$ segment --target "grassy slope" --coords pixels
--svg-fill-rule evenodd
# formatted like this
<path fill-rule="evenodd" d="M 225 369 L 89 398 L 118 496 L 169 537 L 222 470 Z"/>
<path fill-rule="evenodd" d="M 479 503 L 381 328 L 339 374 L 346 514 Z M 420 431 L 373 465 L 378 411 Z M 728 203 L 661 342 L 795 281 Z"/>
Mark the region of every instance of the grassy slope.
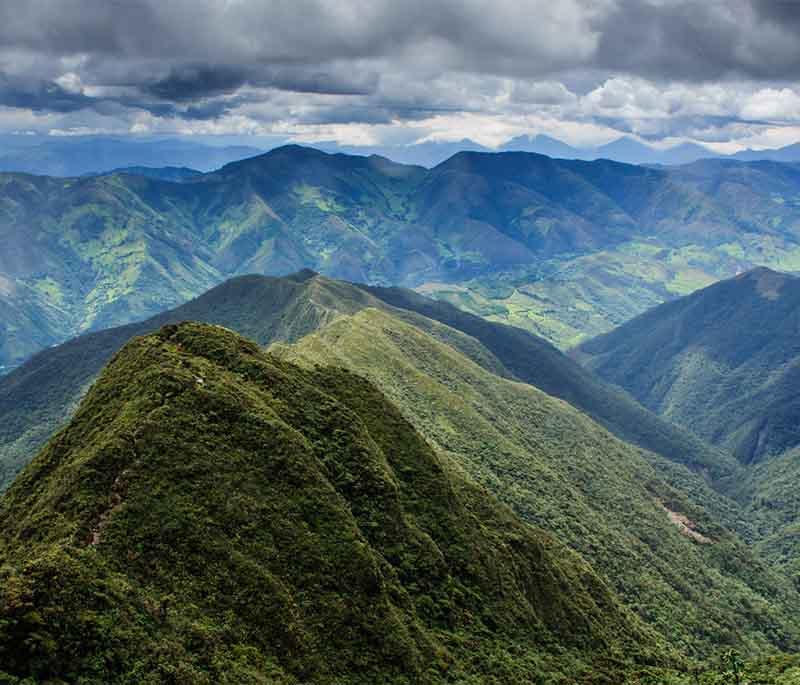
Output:
<path fill-rule="evenodd" d="M 659 644 L 615 599 L 587 564 L 547 535 L 521 523 L 508 510 L 446 465 L 376 389 L 352 374 L 334 369 L 302 370 L 263 354 L 256 345 L 222 328 L 184 323 L 131 342 L 116 356 L 85 399 L 70 425 L 53 438 L 0 502 L 0 677 L 4 682 L 161 683 L 426 683 L 621 682 L 620 669 L 632 659 L 649 660 Z"/>
<path fill-rule="evenodd" d="M 524 328 L 551 341 L 562 349 L 568 349 L 585 340 L 605 333 L 653 307 L 760 265 L 783 271 L 800 272 L 800 244 L 792 238 L 743 233 L 720 245 L 710 245 L 701 240 L 671 247 L 660 237 L 644 237 L 588 254 L 561 257 L 538 262 L 534 270 L 520 269 L 497 275 L 483 276 L 457 283 L 435 282 L 425 283 L 419 290 L 424 294 L 448 301 L 463 309 L 490 319 Z"/>
<path fill-rule="evenodd" d="M 587 557 L 640 615 L 683 651 L 707 654 L 724 642 L 759 651 L 771 644 L 789 647 L 800 637 L 794 615 L 800 607 L 797 594 L 784 579 L 757 561 L 742 543 L 715 523 L 713 517 L 662 481 L 641 451 L 618 440 L 570 406 L 530 386 L 494 375 L 443 341 L 464 336 L 451 328 L 432 336 L 382 311 L 370 308 L 348 317 L 342 317 L 292 346 L 280 345 L 280 353 L 295 361 L 341 365 L 368 377 L 393 400 L 413 425 L 445 456 L 491 490 L 525 519 L 553 532 Z M 679 532 L 660 503 L 687 515 L 714 544 L 699 544 Z"/>
<path fill-rule="evenodd" d="M 517 170 L 514 177 L 492 187 L 483 204 L 464 200 L 464 210 L 455 204 L 445 207 L 455 217 L 480 215 L 497 225 L 522 226 L 551 240 L 564 230 L 564 220 L 550 215 L 552 203 L 560 210 L 570 209 L 578 214 L 569 223 L 577 233 L 587 220 L 593 225 L 585 240 L 603 236 L 598 245 L 567 243 L 555 259 L 541 254 L 535 264 L 457 281 L 430 281 L 422 291 L 474 313 L 531 330 L 564 348 L 607 331 L 653 306 L 761 264 L 780 270 L 800 271 L 799 213 L 800 209 L 800 166 L 763 162 L 744 164 L 710 160 L 658 172 L 605 161 L 548 163 L 550 169 L 538 179 L 530 167 Z M 486 191 L 486 185 L 503 174 L 505 165 L 490 175 L 477 167 L 493 164 L 478 154 L 464 157 L 459 165 L 471 174 L 447 173 L 449 186 L 473 184 L 465 196 Z M 501 213 L 528 191 L 531 187 L 545 197 L 526 203 L 523 213 L 506 216 Z M 615 225 L 623 229 L 615 235 L 603 232 Z"/>
<path fill-rule="evenodd" d="M 402 280 L 394 265 L 415 248 L 400 224 L 407 211 L 405 199 L 419 169 L 361 157 L 332 156 L 292 146 L 181 184 L 126 174 L 74 179 L 59 179 L 0 173 L 0 235 L 6 248 L 0 258 L 0 302 L 21 310 L 0 332 L 0 364 L 10 368 L 43 347 L 86 330 L 127 323 L 179 304 L 237 273 L 282 274 L 310 265 L 347 278 Z M 28 321 L 49 316 L 53 326 L 41 327 Z M 423 247 L 426 252 L 436 251 L 429 240 Z M 28 293 L 39 295 L 33 303 Z"/>
<path fill-rule="evenodd" d="M 652 310 L 605 336 L 585 342 L 574 354 L 604 378 L 628 390 L 646 406 L 737 455 L 745 463 L 755 462 L 800 444 L 800 400 L 796 394 L 800 376 L 800 279 L 760 268 Z"/>
<path fill-rule="evenodd" d="M 0 234 L 7 248 L 0 259 L 0 271 L 16 285 L 16 292 L 7 299 L 51 323 L 45 328 L 33 328 L 13 319 L 7 322 L 7 338 L 14 344 L 0 364 L 12 365 L 41 348 L 36 335 L 46 334 L 48 345 L 87 329 L 139 319 L 180 303 L 215 284 L 222 278 L 202 246 L 193 246 L 193 231 L 183 216 L 171 208 L 148 202 L 146 189 L 159 182 L 131 176 L 73 179 L 54 179 L 13 174 L 0 176 Z M 164 188 L 180 185 L 163 183 Z"/>

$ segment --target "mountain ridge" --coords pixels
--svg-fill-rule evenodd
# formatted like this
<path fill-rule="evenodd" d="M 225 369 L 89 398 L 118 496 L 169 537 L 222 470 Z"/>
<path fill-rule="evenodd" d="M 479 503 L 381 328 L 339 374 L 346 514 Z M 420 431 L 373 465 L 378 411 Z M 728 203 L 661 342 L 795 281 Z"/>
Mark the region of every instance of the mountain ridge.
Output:
<path fill-rule="evenodd" d="M 140 165 L 152 167 L 171 166 L 193 166 L 209 171 L 237 158 L 249 157 L 292 142 L 271 140 L 248 144 L 221 145 L 217 143 L 172 137 L 159 139 L 117 136 L 72 136 L 67 138 L 12 136 L 1 136 L 7 152 L 0 156 L 0 171 L 17 171 L 66 177 L 87 174 L 107 174 L 115 168 Z M 362 156 L 379 155 L 400 163 L 432 167 L 461 150 L 471 150 L 484 152 L 527 151 L 564 159 L 579 159 L 590 160 L 608 158 L 627 163 L 642 164 L 679 165 L 707 158 L 726 158 L 750 161 L 768 159 L 787 162 L 799 162 L 798 142 L 777 148 L 747 149 L 731 154 L 718 153 L 696 142 L 685 142 L 666 147 L 657 147 L 624 134 L 602 145 L 589 146 L 569 144 L 555 137 L 540 133 L 517 135 L 495 147 L 480 144 L 468 138 L 455 141 L 430 140 L 403 145 L 346 145 L 331 141 L 321 141 L 305 144 L 327 152 Z"/>
<path fill-rule="evenodd" d="M 11 369 L 33 352 L 84 331 L 140 319 L 190 299 L 230 276 L 246 273 L 279 274 L 307 267 L 344 280 L 417 287 L 485 315 L 500 317 L 562 343 L 622 315 L 621 291 L 637 311 L 644 304 L 667 299 L 716 273 L 724 273 L 760 255 L 800 260 L 800 207 L 793 198 L 800 187 L 797 165 L 747 162 L 701 163 L 668 171 L 614 163 L 556 160 L 528 153 L 463 153 L 429 171 L 380 158 L 336 155 L 288 145 L 180 183 L 126 174 L 68 179 L 0 173 L 0 236 L 7 247 L 0 259 L 0 366 Z M 602 279 L 624 279 L 619 287 L 594 287 L 595 269 L 603 270 Z M 681 265 L 702 263 L 708 259 L 707 273 Z M 586 320 L 596 310 L 600 320 Z"/>
<path fill-rule="evenodd" d="M 0 391 L 4 437 L 27 426 L 43 431 L 49 420 L 51 430 L 71 414 L 70 410 L 102 364 L 132 336 L 190 317 L 210 320 L 241 331 L 264 344 L 298 345 L 320 333 L 326 335 L 379 318 L 378 328 L 359 334 L 361 356 L 380 354 L 387 336 L 407 354 L 421 346 L 407 372 L 397 375 L 395 362 L 380 362 L 352 369 L 369 377 L 369 369 L 385 368 L 386 375 L 372 379 L 398 402 L 418 410 L 444 402 L 443 419 L 463 426 L 464 436 L 478 432 L 465 448 L 459 432 L 442 443 L 442 436 L 429 433 L 429 424 L 419 415 L 403 413 L 426 437 L 442 448 L 444 457 L 457 469 L 478 478 L 528 520 L 554 532 L 591 557 L 630 603 L 637 596 L 639 609 L 667 637 L 677 626 L 663 612 L 664 597 L 694 592 L 660 560 L 641 563 L 658 569 L 650 582 L 623 580 L 616 559 L 646 559 L 650 526 L 664 537 L 664 549 L 692 544 L 671 522 L 654 497 L 692 520 L 700 533 L 715 540 L 712 558 L 725 558 L 735 568 L 749 568 L 748 573 L 724 571 L 726 591 L 761 605 L 765 586 L 778 594 L 763 607 L 772 622 L 783 625 L 782 613 L 787 589 L 762 566 L 740 560 L 746 551 L 735 532 L 743 528 L 735 505 L 710 490 L 701 479 L 684 468 L 614 440 L 596 424 L 567 405 L 517 381 L 502 361 L 473 337 L 409 310 L 394 309 L 349 284 L 333 282 L 306 270 L 288 279 L 243 277 L 212 291 L 214 310 L 200 300 L 154 322 L 94 334 L 42 354 L 40 361 L 8 376 L 19 385 Z M 748 611 L 732 622 L 728 609 L 708 605 L 702 623 L 714 620 L 728 639 L 758 651 L 768 644 L 763 621 Z M 461 378 L 471 388 L 485 387 L 482 402 L 498 402 L 477 414 L 462 402 L 475 390 L 457 391 L 459 401 L 425 396 L 413 403 L 413 392 L 396 395 L 397 384 L 417 377 L 427 389 L 445 382 L 448 386 Z M 634 533 L 616 504 L 606 500 L 617 478 L 626 482 L 615 489 L 629 494 L 642 512 Z M 688 548 L 681 555 L 690 555 L 701 586 L 720 583 L 701 569 L 697 551 Z M 681 604 L 685 623 L 680 634 L 697 636 L 697 612 Z M 479 445 L 497 444 L 497 456 L 484 464 Z M 28 446 L 17 454 L 29 453 L 45 435 L 23 434 Z M 500 487 L 509 472 L 521 471 L 516 487 Z M 510 422 L 505 428 L 487 423 L 488 413 Z M 692 637 L 693 649 L 707 654 L 709 643 Z M 568 514 L 557 502 L 572 500 L 574 510 Z M 779 640 L 791 640 L 792 630 L 787 623 Z M 593 481 L 599 490 L 590 496 L 585 487 Z M 59 402 L 53 405 L 52 398 L 69 389 Z M 552 484 L 532 499 L 541 486 L 535 483 Z M 42 397 L 50 398 L 49 408 L 39 404 Z M 490 463 L 499 459 L 496 476 Z M 698 596 L 693 604 L 702 605 L 707 601 Z M 564 439 L 571 446 L 562 454 Z M 643 542 L 629 542 L 643 535 Z"/>
<path fill-rule="evenodd" d="M 0 453 L 6 479 L 29 458 L 53 430 L 69 418 L 83 391 L 102 367 L 131 338 L 187 319 L 204 320 L 242 333 L 281 355 L 301 355 L 319 340 L 323 352 L 334 338 L 338 356 L 320 352 L 319 364 L 345 367 L 372 380 L 400 409 L 403 415 L 454 469 L 476 479 L 528 521 L 556 535 L 588 559 L 631 608 L 680 649 L 705 656 L 715 649 L 708 628 L 712 622 L 723 639 L 754 653 L 791 643 L 795 629 L 786 612 L 794 592 L 778 575 L 754 557 L 742 541 L 754 539 L 756 531 L 736 503 L 712 490 L 702 477 L 683 466 L 692 448 L 677 428 L 660 438 L 675 441 L 671 460 L 620 441 L 577 409 L 527 383 L 548 380 L 557 388 L 560 373 L 566 389 L 587 376 L 570 361 L 547 343 L 474 317 L 454 318 L 450 305 L 432 302 L 433 312 L 412 304 L 403 309 L 386 303 L 404 292 L 374 293 L 306 271 L 284 278 L 252 276 L 236 278 L 181 308 L 150 321 L 86 336 L 42 353 L 0 381 Z M 691 530 L 713 541 L 707 550 L 671 522 L 668 511 L 691 522 Z M 709 601 L 720 592 L 733 598 L 728 606 Z M 613 407 L 620 397 L 612 392 L 600 398 Z M 517 377 L 526 366 L 532 367 L 526 384 Z M 639 421 L 648 414 L 640 409 L 630 420 Z M 650 571 L 632 573 L 627 563 Z M 705 447 L 707 458 L 719 457 Z"/>
<path fill-rule="evenodd" d="M 155 167 L 176 166 L 192 167 L 204 171 L 209 171 L 231 160 L 258 154 L 261 150 L 257 147 L 244 145 L 216 146 L 201 143 L 185 138 L 144 139 L 102 136 L 77 136 L 55 140 L 47 137 L 37 137 L 35 141 L 26 141 L 25 145 L 8 146 L 4 153 L 0 155 L 0 172 L 16 172 L 63 177 L 73 177 L 88 174 L 106 174 L 115 168 L 135 166 Z"/>
<path fill-rule="evenodd" d="M 673 644 L 682 644 L 693 653 L 705 654 L 710 646 L 704 635 L 725 635 L 724 641 L 759 644 L 767 623 L 782 624 L 779 606 L 795 601 L 787 582 L 756 559 L 717 518 L 719 496 L 698 486 L 697 479 L 682 471 L 695 488 L 679 493 L 652 464 L 654 458 L 616 439 L 574 408 L 528 385 L 497 376 L 464 355 L 447 337 L 427 334 L 399 322 L 388 313 L 368 307 L 352 315 L 339 317 L 328 325 L 290 345 L 278 343 L 269 347 L 283 358 L 312 368 L 315 364 L 341 366 L 368 378 L 385 392 L 405 416 L 436 449 L 507 503 L 525 520 L 551 531 L 592 562 L 629 606 Z M 771 620 L 732 608 L 750 603 L 775 612 Z M 740 597 L 727 606 L 739 617 L 730 622 L 730 614 L 708 599 L 713 596 Z M 789 622 L 777 630 L 791 641 L 794 631 Z M 690 520 L 691 530 L 683 532 L 672 520 Z M 772 582 L 778 593 L 764 602 Z M 736 520 L 735 505 L 724 520 Z M 772 577 L 764 585 L 760 574 Z"/>
<path fill-rule="evenodd" d="M 563 669 L 587 682 L 612 684 L 625 664 L 646 663 L 659 643 L 622 608 L 584 562 L 543 533 L 521 523 L 483 491 L 446 470 L 427 445 L 372 386 L 357 377 L 335 369 L 304 371 L 263 354 L 255 345 L 219 327 L 184 322 L 131 342 L 118 353 L 88 394 L 70 425 L 55 437 L 0 501 L 2 575 L 0 649 L 5 677 L 115 683 L 156 682 L 171 675 L 191 682 L 364 683 L 443 683 L 458 677 L 477 681 L 486 674 L 508 683 Z"/>
<path fill-rule="evenodd" d="M 800 444 L 800 436 L 793 428 L 793 417 L 800 413 L 793 389 L 800 350 L 795 342 L 798 330 L 797 312 L 800 308 L 800 278 L 760 267 L 655 308 L 609 334 L 582 344 L 573 354 L 606 379 L 626 389 L 649 408 L 690 429 L 702 437 L 732 451 L 745 463 L 756 462 Z"/>
<path fill-rule="evenodd" d="M 225 325 L 265 346 L 276 341 L 294 342 L 342 314 L 353 314 L 365 307 L 394 308 L 392 313 L 419 327 L 429 318 L 457 329 L 484 345 L 494 361 L 480 360 L 494 372 L 532 384 L 573 404 L 615 433 L 679 463 L 684 463 L 722 480 L 732 477 L 736 465 L 730 459 L 650 414 L 622 394 L 601 383 L 554 347 L 529 333 L 463 313 L 447 303 L 439 303 L 402 289 L 371 288 L 327 279 L 307 269 L 286 277 L 242 276 L 230 280 L 186 304 L 145 321 L 86 335 L 40 353 L 10 374 L 0 378 L 0 448 L 2 471 L 1 483 L 7 483 L 25 455 L 38 449 L 48 434 L 67 418 L 82 392 L 109 359 L 131 337 L 148 333 L 169 323 L 192 319 Z M 41 402 L 42 388 L 46 388 L 47 402 Z"/>

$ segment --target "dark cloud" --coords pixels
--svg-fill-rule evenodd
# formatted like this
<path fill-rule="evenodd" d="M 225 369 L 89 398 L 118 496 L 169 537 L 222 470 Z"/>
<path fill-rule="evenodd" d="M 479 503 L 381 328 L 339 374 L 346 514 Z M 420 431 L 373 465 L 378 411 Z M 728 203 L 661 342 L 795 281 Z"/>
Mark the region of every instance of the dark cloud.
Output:
<path fill-rule="evenodd" d="M 291 66 L 273 67 L 269 66 L 255 67 L 250 65 L 228 66 L 194 64 L 173 67 L 167 76 L 142 86 L 143 92 L 161 99 L 179 102 L 185 102 L 232 93 L 245 85 L 303 93 L 339 95 L 367 95 L 375 89 L 377 78 L 374 73 L 348 74 L 320 68 Z"/>
<path fill-rule="evenodd" d="M 9 78 L 6 74 L 0 73 L 0 104 L 10 107 L 22 108 L 37 112 L 47 111 L 60 113 L 77 111 L 89 107 L 93 104 L 92 99 L 81 94 L 68 91 L 56 83 L 44 81 L 29 83 L 16 79 Z"/>
<path fill-rule="evenodd" d="M 782 28 L 789 28 L 800 29 L 800 5 L 794 0 L 753 0 L 752 5 L 758 16 L 763 20 L 772 22 Z"/>
<path fill-rule="evenodd" d="M 684 127 L 718 126 L 715 119 L 737 118 L 742 83 L 751 89 L 795 87 L 800 79 L 800 2 L 773 0 L 408 0 L 402 3 L 393 0 L 246 0 L 224 3 L 213 0 L 20 0 L 0 3 L 0 105 L 40 112 L 72 113 L 84 110 L 111 118 L 126 110 L 193 122 L 217 120 L 234 112 L 266 121 L 283 120 L 303 125 L 359 123 L 385 125 L 398 121 L 418 121 L 437 113 L 458 112 L 548 111 L 548 116 L 574 117 L 652 136 L 657 129 L 676 135 Z M 715 82 L 730 90 L 729 102 L 699 113 L 678 100 L 656 114 L 663 120 L 641 129 L 646 98 L 623 93 L 615 106 L 610 92 L 599 98 L 585 97 L 606 81 L 617 76 L 645 81 L 659 89 L 677 81 L 694 85 Z"/>
<path fill-rule="evenodd" d="M 672 80 L 705 81 L 738 77 L 760 80 L 800 79 L 800 43 L 797 39 L 798 3 L 766 2 L 739 0 L 675 0 L 659 3 L 636 0 L 619 0 L 614 11 L 604 16 L 596 25 L 601 37 L 595 59 L 596 66 L 610 71 L 636 74 L 652 78 Z"/>
<path fill-rule="evenodd" d="M 312 108 L 308 111 L 298 114 L 295 118 L 298 124 L 305 125 L 340 124 L 351 124 L 356 123 L 373 125 L 390 124 L 399 117 L 397 112 L 378 106 L 362 106 L 343 105 L 321 108 Z M 406 119 L 420 118 L 411 116 Z"/>
<path fill-rule="evenodd" d="M 248 81 L 244 70 L 231 67 L 217 67 L 209 65 L 187 65 L 173 68 L 167 76 L 151 83 L 143 84 L 143 91 L 158 98 L 180 102 L 191 101 L 211 96 L 234 92 Z"/>
<path fill-rule="evenodd" d="M 331 95 L 367 95 L 374 92 L 378 83 L 378 74 L 369 68 L 360 73 L 341 65 L 337 68 L 318 66 L 301 67 L 297 66 L 283 66 L 278 68 L 264 67 L 252 72 L 247 80 L 251 85 L 301 93 Z"/>
<path fill-rule="evenodd" d="M 136 0 L 108 0 L 104 2 L 93 2 L 89 0 L 19 0 L 0 3 L 0 44 L 51 55 L 91 53 L 117 57 L 124 55 L 139 57 L 157 51 L 163 40 L 168 37 L 168 26 L 159 20 L 153 3 Z"/>

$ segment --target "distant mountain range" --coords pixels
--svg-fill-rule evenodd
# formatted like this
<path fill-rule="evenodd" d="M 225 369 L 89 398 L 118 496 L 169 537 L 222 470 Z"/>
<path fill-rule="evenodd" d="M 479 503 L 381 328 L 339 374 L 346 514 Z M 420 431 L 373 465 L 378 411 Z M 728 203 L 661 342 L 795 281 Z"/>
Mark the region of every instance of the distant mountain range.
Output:
<path fill-rule="evenodd" d="M 145 139 L 118 137 L 88 136 L 44 137 L 11 136 L 5 135 L 0 140 L 0 171 L 19 172 L 41 175 L 68 177 L 107 172 L 124 167 L 187 167 L 201 171 L 211 171 L 233 161 L 261 154 L 263 149 L 241 145 L 220 147 L 203 144 L 186 138 Z"/>
<path fill-rule="evenodd" d="M 781 162 L 796 162 L 800 161 L 800 142 L 776 149 L 764 150 L 754 150 L 748 149 L 731 155 L 731 158 L 744 161 L 767 160 Z"/>
<path fill-rule="evenodd" d="M 201 176 L 190 172 L 180 183 L 126 173 L 67 179 L 0 173 L 0 366 L 12 367 L 37 350 L 84 331 L 137 320 L 177 305 L 233 275 L 249 273 L 280 275 L 306 266 L 334 277 L 375 284 L 415 286 L 468 310 L 524 326 L 564 346 L 594 332 L 601 332 L 654 304 L 758 262 L 781 267 L 800 257 L 800 165 L 709 160 L 682 167 L 659 169 L 602 161 L 556 160 L 532 153 L 459 153 L 431 170 L 390 162 L 384 158 L 327 154 L 310 148 L 287 146 Z"/>
<path fill-rule="evenodd" d="M 593 147 L 576 147 L 546 135 L 541 134 L 533 136 L 523 135 L 512 138 L 497 148 L 489 148 L 467 138 L 456 142 L 427 142 L 401 146 L 340 146 L 334 143 L 320 143 L 312 146 L 330 152 L 341 152 L 364 155 L 377 154 L 401 163 L 433 167 L 460 151 L 489 152 L 501 152 L 520 151 L 542 154 L 553 158 L 586 160 L 606 159 L 631 164 L 674 165 L 688 164 L 702 159 L 717 158 L 747 161 L 764 160 L 786 162 L 800 162 L 800 142 L 777 149 L 746 150 L 730 155 L 721 154 L 697 143 L 683 143 L 665 148 L 657 147 L 641 142 L 630 136 L 623 136 L 606 144 Z"/>
<path fill-rule="evenodd" d="M 153 174 L 149 169 L 164 167 L 187 167 L 205 172 L 212 171 L 230 162 L 258 155 L 275 147 L 275 143 L 256 145 L 210 145 L 187 138 L 153 138 L 90 136 L 66 136 L 62 137 L 3 135 L 0 139 L 0 172 L 13 171 L 52 176 L 76 176 L 109 172 L 120 169 L 129 169 L 132 173 Z M 445 142 L 429 141 L 405 145 L 359 146 L 325 142 L 314 143 L 309 146 L 328 152 L 365 156 L 378 155 L 399 163 L 431 168 L 460 152 L 495 152 L 526 151 L 555 158 L 587 160 L 604 159 L 633 164 L 678 165 L 709 158 L 727 158 L 745 161 L 764 160 L 786 162 L 800 162 L 800 142 L 779 149 L 747 150 L 726 157 L 696 143 L 685 143 L 662 149 L 625 136 L 597 147 L 576 147 L 549 136 L 540 134 L 535 136 L 523 135 L 512 138 L 497 148 L 489 148 L 469 139 Z"/>
<path fill-rule="evenodd" d="M 690 163 L 700 159 L 721 156 L 713 151 L 698 144 L 686 143 L 663 149 L 648 145 L 628 136 L 621 137 L 604 145 L 593 147 L 574 147 L 548 136 L 538 135 L 536 136 L 520 136 L 511 140 L 502 146 L 501 150 L 523 150 L 560 158 L 589 160 L 598 159 L 605 159 L 634 164 L 656 164 L 673 165 Z"/>

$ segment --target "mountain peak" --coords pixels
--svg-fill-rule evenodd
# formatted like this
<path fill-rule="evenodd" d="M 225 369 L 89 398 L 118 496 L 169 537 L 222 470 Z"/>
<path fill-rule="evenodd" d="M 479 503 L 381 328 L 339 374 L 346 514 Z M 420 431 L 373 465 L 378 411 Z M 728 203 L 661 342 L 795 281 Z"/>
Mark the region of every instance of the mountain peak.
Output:
<path fill-rule="evenodd" d="M 297 161 L 328 158 L 334 155 L 316 148 L 295 144 L 286 144 L 256 155 L 230 162 L 211 174 L 212 175 L 222 173 L 227 174 L 231 172 L 249 168 L 274 160 L 290 160 Z"/>
<path fill-rule="evenodd" d="M 458 169 L 463 170 L 473 167 L 503 170 L 507 172 L 513 170 L 508 166 L 510 162 L 536 161 L 551 160 L 548 156 L 534 152 L 519 150 L 505 150 L 494 152 L 464 150 L 458 152 L 435 167 L 434 170 Z"/>
<path fill-rule="evenodd" d="M 315 157 L 331 156 L 331 153 L 330 153 L 315 147 L 293 143 L 282 145 L 267 151 L 264 155 L 271 156 L 286 154 Z"/>
<path fill-rule="evenodd" d="M 774 270 L 766 266 L 757 266 L 741 273 L 734 277 L 735 280 L 741 280 L 755 278 L 759 278 L 768 275 L 784 279 L 797 278 L 790 274 Z"/>
<path fill-rule="evenodd" d="M 20 681 L 52 681 L 67 674 L 75 682 L 129 683 L 123 674 L 161 674 L 165 665 L 188 682 L 414 682 L 438 685 L 447 682 L 483 682 L 491 674 L 503 682 L 537 680 L 542 659 L 591 662 L 621 652 L 653 659 L 657 642 L 614 598 L 606 585 L 578 555 L 522 521 L 482 490 L 444 466 L 429 445 L 376 388 L 355 374 L 331 367 L 304 370 L 260 351 L 256 344 L 220 327 L 186 322 L 131 341 L 119 352 L 87 395 L 73 421 L 35 459 L 0 502 L 0 548 L 4 586 L 18 589 L 22 604 L 0 594 L 0 639 L 4 675 Z M 499 652 L 524 655 L 509 668 L 491 659 Z"/>
<path fill-rule="evenodd" d="M 637 163 L 651 160 L 654 153 L 654 148 L 646 144 L 641 142 L 630 136 L 623 136 L 596 148 L 596 154 L 603 158 L 609 157 L 619 161 L 630 163 Z"/>
<path fill-rule="evenodd" d="M 303 283 L 312 279 L 320 275 L 315 271 L 309 268 L 304 268 L 294 273 L 285 276 L 286 279 L 297 283 Z"/>
<path fill-rule="evenodd" d="M 781 272 L 776 271 L 764 266 L 759 266 L 737 276 L 732 280 L 748 282 L 753 284 L 757 292 L 762 298 L 772 301 L 777 300 L 781 297 L 783 288 L 787 283 L 797 280 L 795 276 Z"/>

